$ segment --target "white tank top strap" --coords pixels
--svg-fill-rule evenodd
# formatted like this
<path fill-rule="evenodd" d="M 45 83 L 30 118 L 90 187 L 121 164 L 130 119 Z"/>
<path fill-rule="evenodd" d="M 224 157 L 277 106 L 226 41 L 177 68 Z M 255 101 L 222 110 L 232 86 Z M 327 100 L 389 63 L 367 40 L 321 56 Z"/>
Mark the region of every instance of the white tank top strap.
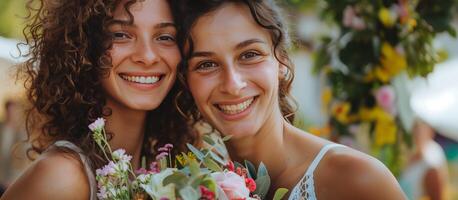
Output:
<path fill-rule="evenodd" d="M 92 165 L 91 162 L 81 149 L 77 146 L 71 142 L 64 140 L 60 140 L 55 142 L 52 146 L 59 147 L 64 147 L 72 150 L 78 154 L 82 163 L 84 166 L 87 177 L 89 181 L 90 189 L 90 200 L 97 200 L 97 185 L 94 173 L 93 173 L 91 165 Z"/>
<path fill-rule="evenodd" d="M 320 151 L 314 159 L 311 164 L 308 168 L 306 172 L 306 174 L 313 174 L 313 173 L 320 162 L 324 156 L 327 152 L 329 150 L 335 147 L 343 146 L 344 145 L 334 143 L 330 143 L 323 146 Z"/>
<path fill-rule="evenodd" d="M 337 147 L 344 147 L 344 145 L 334 143 L 330 143 L 323 146 L 315 157 L 311 164 L 309 166 L 304 175 L 292 190 L 288 199 L 291 200 L 315 200 L 317 199 L 315 193 L 314 180 L 314 176 L 313 174 L 318 165 L 326 153 L 331 149 Z"/>

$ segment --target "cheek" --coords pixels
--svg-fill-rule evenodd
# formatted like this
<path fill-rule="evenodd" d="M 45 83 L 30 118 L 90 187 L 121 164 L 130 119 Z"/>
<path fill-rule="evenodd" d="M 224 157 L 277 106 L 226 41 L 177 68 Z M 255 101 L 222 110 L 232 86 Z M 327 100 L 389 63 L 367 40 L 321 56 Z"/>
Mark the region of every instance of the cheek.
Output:
<path fill-rule="evenodd" d="M 110 55 L 112 66 L 117 67 L 127 56 L 128 58 L 129 50 L 116 44 L 113 44 L 113 47 L 108 52 L 109 57 Z"/>
<path fill-rule="evenodd" d="M 211 82 L 207 81 L 206 80 L 195 75 L 189 75 L 188 78 L 188 86 L 198 108 L 202 108 L 205 104 L 211 93 Z"/>
<path fill-rule="evenodd" d="M 173 73 L 176 73 L 177 67 L 178 64 L 181 59 L 180 53 L 177 47 L 172 47 L 170 48 L 162 49 L 160 52 L 161 56 L 160 54 L 161 57 L 167 64 L 171 69 Z"/>

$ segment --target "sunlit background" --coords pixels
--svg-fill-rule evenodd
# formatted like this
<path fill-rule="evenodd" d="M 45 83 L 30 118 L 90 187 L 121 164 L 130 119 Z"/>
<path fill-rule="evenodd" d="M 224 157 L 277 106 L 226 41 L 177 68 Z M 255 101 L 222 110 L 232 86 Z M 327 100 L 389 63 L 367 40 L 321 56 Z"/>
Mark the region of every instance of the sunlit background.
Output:
<path fill-rule="evenodd" d="M 306 131 L 352 147 L 373 155 L 386 164 L 399 180 L 407 173 L 410 156 L 414 147 L 412 136 L 414 120 L 420 119 L 430 125 L 437 133 L 434 140 L 443 147 L 448 168 L 448 186 L 446 199 L 458 199 L 458 52 L 458 40 L 453 37 L 453 28 L 458 31 L 458 20 L 456 10 L 458 2 L 453 0 L 425 1 L 433 5 L 429 9 L 440 9 L 441 5 L 450 9 L 443 15 L 426 16 L 429 12 L 427 7 L 417 13 L 411 10 L 407 17 L 396 12 L 403 9 L 410 1 L 399 0 L 399 6 L 376 10 L 366 9 L 364 1 L 332 1 L 284 0 L 279 2 L 284 6 L 294 44 L 291 55 L 296 67 L 293 95 L 298 104 L 298 109 L 295 125 Z M 23 40 L 22 31 L 24 26 L 25 0 L 0 0 L 0 104 L 0 118 L 5 120 L 5 101 L 16 101 L 21 105 L 25 104 L 24 88 L 21 82 L 15 79 L 15 66 L 25 59 L 20 57 L 16 45 Z M 358 38 L 362 32 L 362 37 L 372 37 L 373 41 L 369 47 L 382 50 L 375 54 L 386 59 L 367 60 L 363 65 L 364 70 L 354 69 L 351 65 L 358 66 L 371 54 L 358 56 L 362 50 Z M 447 23 L 436 29 L 430 41 L 418 37 L 413 41 L 406 39 L 421 30 L 423 15 L 428 22 L 439 21 Z M 349 86 L 354 77 L 360 78 L 363 82 L 360 86 L 370 85 L 371 98 L 367 99 L 367 94 L 350 91 Z M 394 101 L 391 110 L 387 111 L 379 101 L 377 95 L 381 88 L 387 88 Z M 379 31 L 395 30 L 405 37 L 389 43 L 394 46 L 385 45 L 383 35 Z M 408 44 L 421 44 L 431 42 L 431 49 L 424 54 L 414 51 L 409 53 Z M 434 68 L 419 64 L 414 67 L 412 63 L 419 63 L 430 55 L 435 62 Z M 11 144 L 0 139 L 0 155 L 6 155 L 11 151 L 6 147 Z M 10 180 L 16 176 L 25 165 L 18 165 Z M 382 67 L 387 61 L 391 67 L 399 66 L 395 69 Z M 380 116 L 386 116 L 393 120 L 382 121 Z M 361 98 L 355 103 L 353 96 L 359 94 Z M 5 135 L 0 128 L 0 138 Z M 385 75 L 379 69 L 389 71 Z M 394 61 L 387 60 L 391 54 Z M 354 90 L 359 91 L 357 83 Z M 353 49 L 345 48 L 354 45 Z M 5 165 L 5 159 L 0 164 Z M 407 13 L 410 8 L 405 7 Z M 433 16 L 437 18 L 427 18 Z"/>

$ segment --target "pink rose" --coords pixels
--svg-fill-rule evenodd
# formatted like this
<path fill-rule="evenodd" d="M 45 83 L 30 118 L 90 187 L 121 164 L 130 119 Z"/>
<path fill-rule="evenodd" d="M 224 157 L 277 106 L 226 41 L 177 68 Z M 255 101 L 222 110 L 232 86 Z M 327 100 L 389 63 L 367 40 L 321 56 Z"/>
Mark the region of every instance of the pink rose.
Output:
<path fill-rule="evenodd" d="M 378 104 L 380 106 L 387 112 L 393 115 L 397 114 L 396 113 L 395 102 L 395 94 L 394 90 L 391 86 L 387 85 L 386 85 L 382 87 L 375 91 L 375 97 Z"/>
<path fill-rule="evenodd" d="M 229 199 L 241 199 L 249 197 L 250 192 L 248 188 L 246 186 L 244 178 L 232 171 L 228 171 L 226 172 L 218 172 L 212 173 L 212 176 L 215 180 L 217 184 L 224 192 Z"/>
<path fill-rule="evenodd" d="M 352 28 L 356 30 L 364 30 L 366 27 L 366 25 L 363 19 L 357 16 L 357 14 L 355 10 L 352 6 L 347 6 L 344 11 L 343 16 L 343 25 L 346 27 Z"/>

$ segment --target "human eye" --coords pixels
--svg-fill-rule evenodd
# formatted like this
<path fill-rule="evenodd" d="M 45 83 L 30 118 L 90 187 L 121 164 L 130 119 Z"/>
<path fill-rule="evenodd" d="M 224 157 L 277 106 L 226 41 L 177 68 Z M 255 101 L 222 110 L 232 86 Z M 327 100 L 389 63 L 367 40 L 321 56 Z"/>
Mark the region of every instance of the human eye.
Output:
<path fill-rule="evenodd" d="M 218 66 L 215 62 L 209 61 L 205 61 L 198 63 L 194 69 L 194 71 L 201 72 L 210 72 L 216 70 Z"/>
<path fill-rule="evenodd" d="M 113 40 L 116 41 L 121 41 L 129 39 L 131 39 L 131 37 L 128 33 L 120 31 L 116 31 L 118 32 L 113 32 L 112 35 Z"/>
<path fill-rule="evenodd" d="M 157 37 L 158 42 L 159 41 L 162 41 L 175 42 L 176 38 L 175 40 L 175 36 L 168 34 L 163 34 L 165 35 L 161 35 Z"/>
<path fill-rule="evenodd" d="M 259 57 L 260 55 L 261 57 L 261 53 L 254 51 L 247 51 L 249 52 L 245 52 L 241 54 L 240 58 L 242 61 L 245 60 L 251 60 Z"/>

